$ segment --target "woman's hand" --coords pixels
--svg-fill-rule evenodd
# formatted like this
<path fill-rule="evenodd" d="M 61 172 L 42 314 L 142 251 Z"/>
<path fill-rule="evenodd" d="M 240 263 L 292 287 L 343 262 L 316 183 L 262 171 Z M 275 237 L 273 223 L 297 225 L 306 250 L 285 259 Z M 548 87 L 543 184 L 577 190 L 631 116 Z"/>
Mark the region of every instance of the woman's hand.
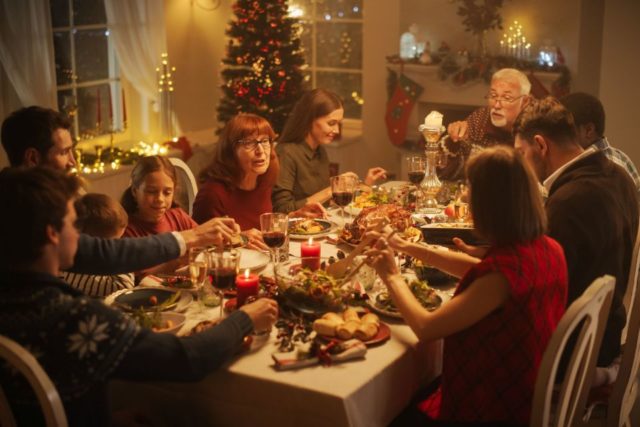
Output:
<path fill-rule="evenodd" d="M 399 236 L 397 232 L 390 226 L 386 225 L 381 232 L 377 232 L 373 230 L 367 230 L 364 236 L 364 239 L 372 238 L 374 242 L 374 246 L 380 239 L 384 238 L 387 245 L 392 249 L 398 251 L 404 252 L 409 242 Z"/>
<path fill-rule="evenodd" d="M 319 203 L 310 203 L 293 212 L 289 213 L 289 217 L 316 218 L 327 218 L 328 215 L 324 207 Z"/>
<path fill-rule="evenodd" d="M 380 237 L 377 241 L 373 249 L 368 250 L 364 253 L 367 257 L 367 261 L 376 271 L 385 283 L 391 275 L 399 274 L 399 270 L 395 258 L 395 253 L 389 246 L 385 237 Z"/>
<path fill-rule="evenodd" d="M 247 243 L 247 248 L 251 249 L 264 250 L 269 250 L 269 248 L 264 242 L 262 234 L 259 230 L 253 228 L 243 231 L 241 234 L 247 237 L 248 242 Z"/>
<path fill-rule="evenodd" d="M 376 167 L 369 169 L 366 177 L 364 181 L 365 184 L 369 186 L 373 185 L 374 183 L 380 179 L 386 179 L 387 175 L 387 174 L 386 170 L 380 167 Z"/>

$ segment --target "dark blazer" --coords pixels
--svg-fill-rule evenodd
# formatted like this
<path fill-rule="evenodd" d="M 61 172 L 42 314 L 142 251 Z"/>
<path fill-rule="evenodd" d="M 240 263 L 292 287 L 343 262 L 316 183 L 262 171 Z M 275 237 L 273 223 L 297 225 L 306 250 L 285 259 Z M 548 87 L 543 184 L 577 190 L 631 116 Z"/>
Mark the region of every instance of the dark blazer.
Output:
<path fill-rule="evenodd" d="M 138 238 L 106 239 L 93 237 L 85 234 L 81 234 L 78 243 L 78 247 L 73 266 L 68 271 L 79 273 L 101 275 L 117 274 L 143 270 L 180 257 L 180 249 L 176 239 L 170 232 L 150 236 Z"/>

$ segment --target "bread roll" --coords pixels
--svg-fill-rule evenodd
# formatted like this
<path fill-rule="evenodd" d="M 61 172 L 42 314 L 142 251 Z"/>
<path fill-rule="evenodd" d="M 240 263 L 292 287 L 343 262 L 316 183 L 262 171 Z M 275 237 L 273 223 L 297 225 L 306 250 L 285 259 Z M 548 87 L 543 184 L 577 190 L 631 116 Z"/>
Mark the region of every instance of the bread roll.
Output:
<path fill-rule="evenodd" d="M 322 319 L 331 320 L 336 322 L 341 323 L 344 321 L 342 317 L 338 314 L 333 312 L 327 312 L 329 313 L 325 313 L 322 317 Z"/>
<path fill-rule="evenodd" d="M 345 322 L 352 321 L 359 321 L 359 316 L 357 312 L 354 308 L 349 307 L 344 311 L 343 316 Z"/>
<path fill-rule="evenodd" d="M 326 319 L 321 319 L 314 320 L 313 325 L 313 330 L 317 332 L 318 334 L 326 336 L 330 336 L 332 337 L 336 335 L 336 328 L 343 323 L 342 321 L 338 322 L 334 320 Z"/>
<path fill-rule="evenodd" d="M 336 328 L 336 333 L 339 339 L 351 339 L 356 331 L 360 325 L 360 321 L 350 320 L 345 322 L 341 325 Z"/>
<path fill-rule="evenodd" d="M 362 322 L 355 332 L 354 337 L 362 341 L 367 341 L 371 339 L 377 335 L 380 326 L 376 323 L 370 322 Z"/>
<path fill-rule="evenodd" d="M 360 319 L 362 323 L 373 323 L 379 326 L 380 322 L 379 318 L 376 314 L 372 313 L 367 313 Z"/>

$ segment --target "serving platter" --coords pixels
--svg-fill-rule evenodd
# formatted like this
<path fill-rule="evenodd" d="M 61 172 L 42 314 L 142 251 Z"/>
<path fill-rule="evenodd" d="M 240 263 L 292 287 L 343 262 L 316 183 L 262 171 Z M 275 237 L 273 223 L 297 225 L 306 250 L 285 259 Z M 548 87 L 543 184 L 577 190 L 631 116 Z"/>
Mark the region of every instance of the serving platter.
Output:
<path fill-rule="evenodd" d="M 311 237 L 317 238 L 329 234 L 335 226 L 331 221 L 324 219 L 316 218 L 312 219 L 300 218 L 291 218 L 289 221 L 289 237 L 293 239 L 307 239 Z M 321 229 L 312 231 L 303 231 L 301 227 L 296 227 L 301 225 L 301 223 L 307 223 L 310 225 Z"/>

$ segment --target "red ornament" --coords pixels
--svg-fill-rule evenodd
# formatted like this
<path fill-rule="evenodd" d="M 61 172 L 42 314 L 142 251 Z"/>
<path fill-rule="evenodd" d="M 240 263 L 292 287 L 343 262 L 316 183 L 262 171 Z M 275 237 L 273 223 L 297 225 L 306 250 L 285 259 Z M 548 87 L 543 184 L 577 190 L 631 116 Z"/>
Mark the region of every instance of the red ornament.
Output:
<path fill-rule="evenodd" d="M 277 73 L 278 76 L 280 77 L 284 77 L 286 75 L 285 71 L 281 70 L 280 69 Z"/>

